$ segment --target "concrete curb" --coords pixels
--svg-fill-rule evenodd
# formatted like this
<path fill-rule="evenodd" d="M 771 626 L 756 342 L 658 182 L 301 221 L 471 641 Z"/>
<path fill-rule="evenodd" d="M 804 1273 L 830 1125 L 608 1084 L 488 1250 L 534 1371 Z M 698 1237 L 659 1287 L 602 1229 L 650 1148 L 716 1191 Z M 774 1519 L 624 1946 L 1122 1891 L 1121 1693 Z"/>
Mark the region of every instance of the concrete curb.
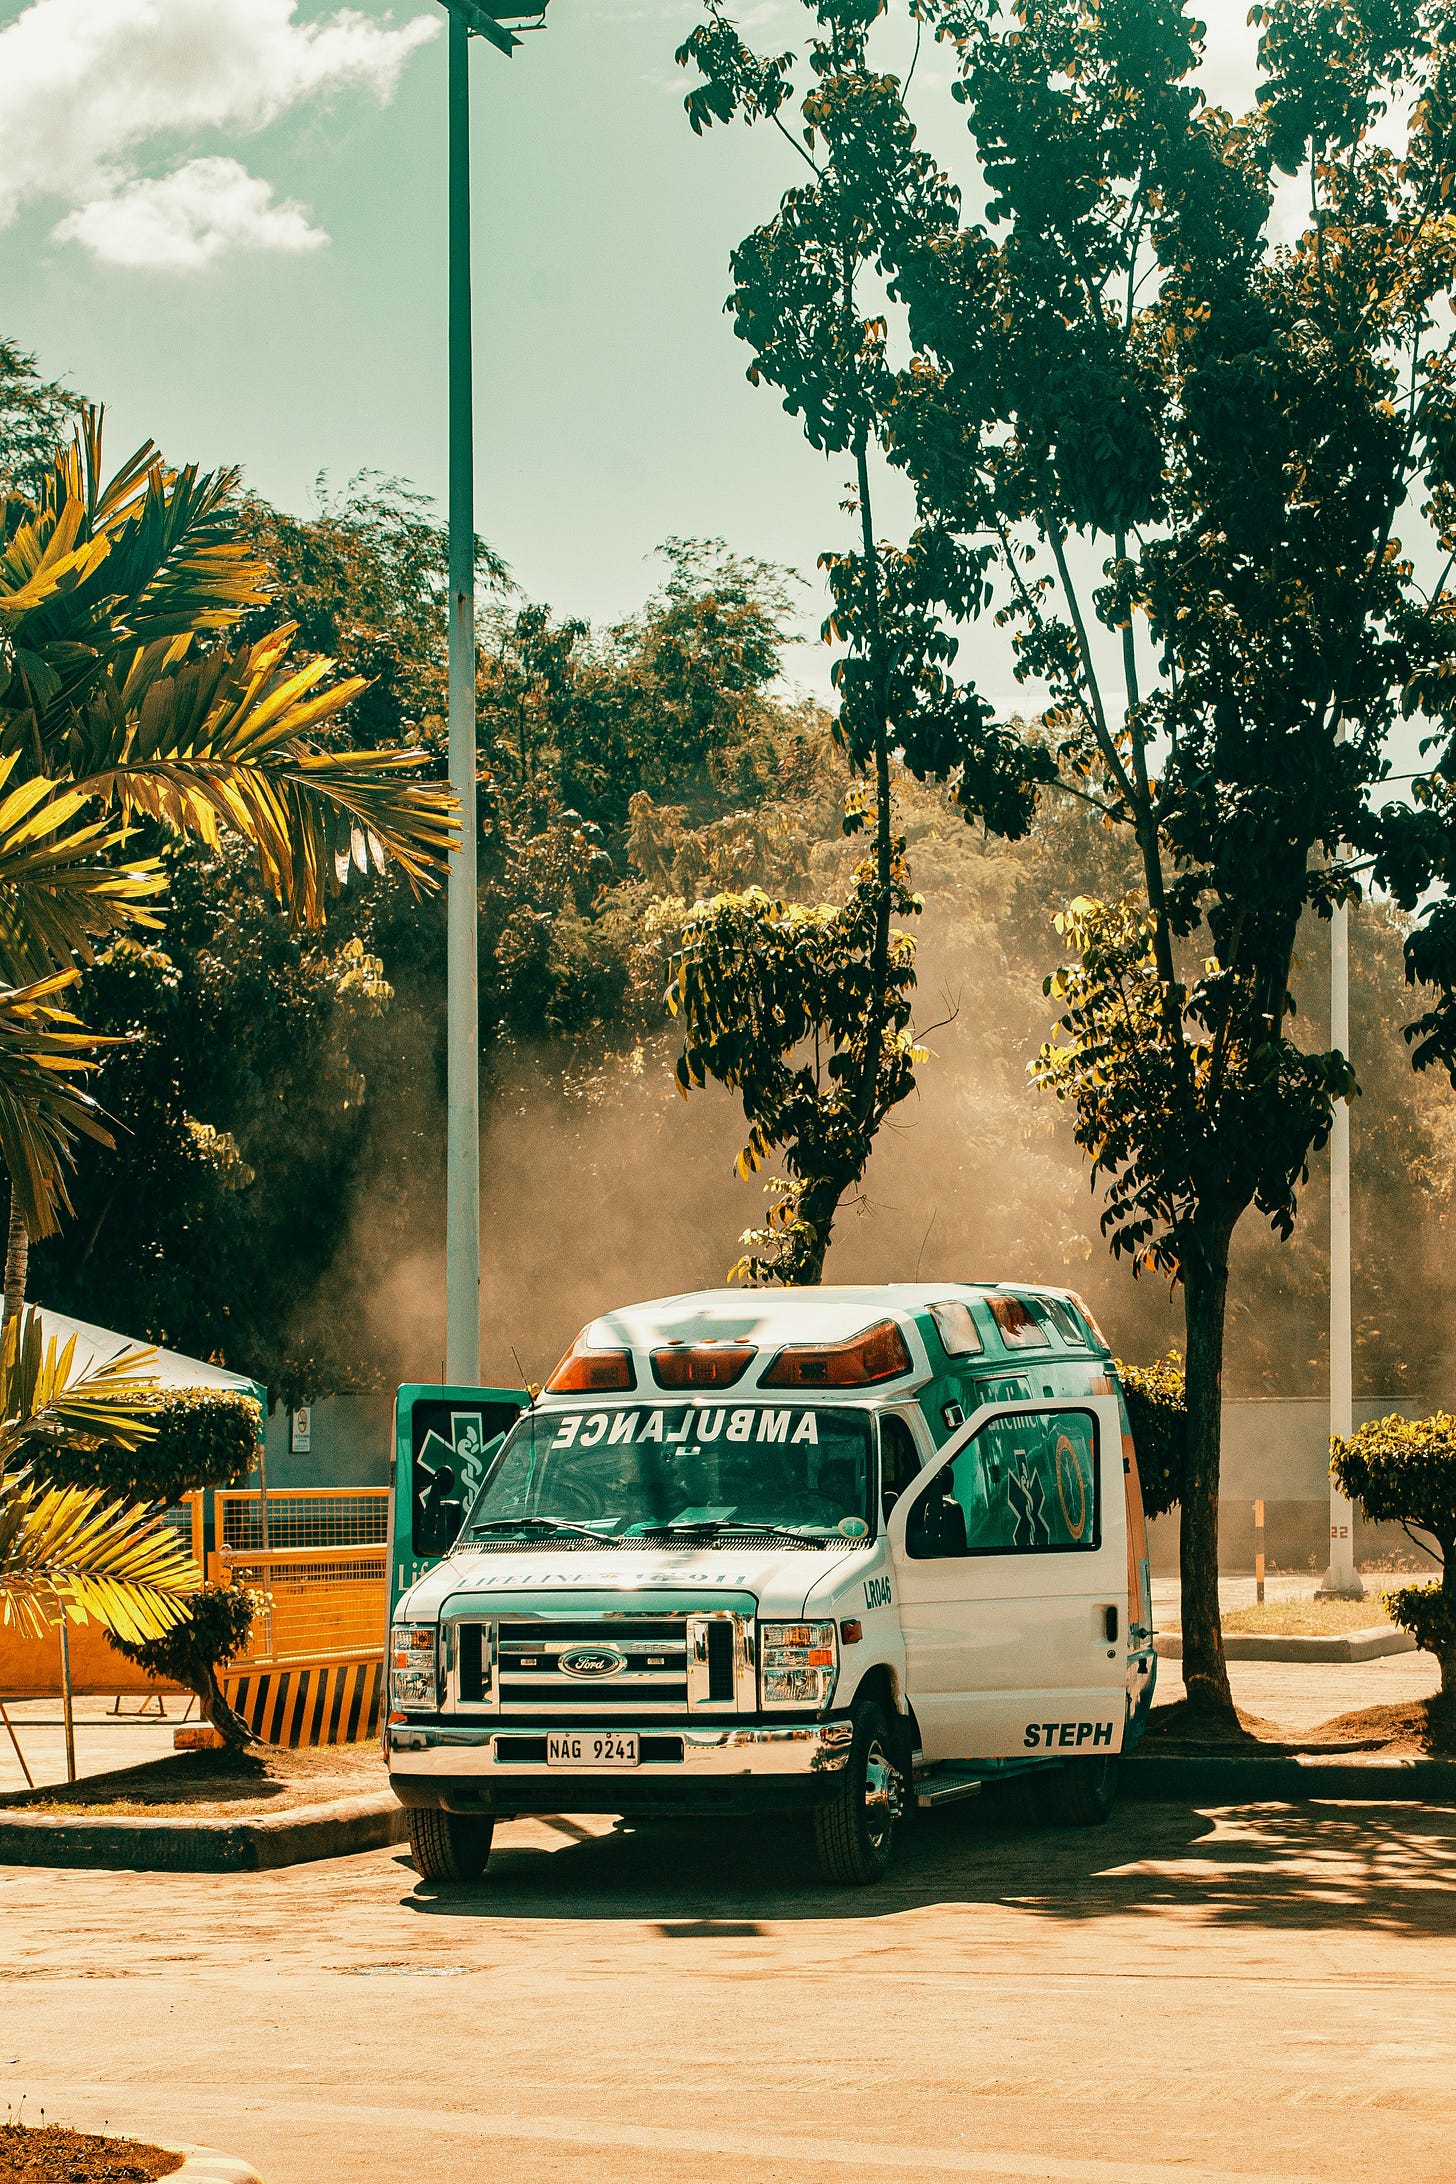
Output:
<path fill-rule="evenodd" d="M 1417 1651 L 1416 1640 L 1407 1632 L 1386 1625 L 1339 1635 L 1300 1637 L 1226 1632 L 1223 1643 L 1227 1659 L 1290 1662 L 1354 1662 Z M 1154 1648 L 1161 1659 L 1182 1659 L 1181 1633 L 1173 1632 L 1157 1635 Z"/>
<path fill-rule="evenodd" d="M 356 1853 L 397 1843 L 407 1835 L 407 1813 L 388 1790 L 243 1820 L 123 1817 L 113 1819 L 75 1818 L 60 1813 L 8 1814 L 0 1818 L 0 1864 L 213 1872 L 255 1871 Z"/>
<path fill-rule="evenodd" d="M 187 2184 L 264 2184 L 257 2172 L 245 2162 L 207 2147 L 163 2142 L 166 2151 L 183 2153 L 183 2166 L 171 2174 Z M 161 2184 L 171 2184 L 171 2179 L 165 2179 Z"/>
<path fill-rule="evenodd" d="M 1456 1760 L 1388 1757 L 1342 1759 L 1311 1756 L 1274 1757 L 1201 1755 L 1178 1756 L 1139 1753 L 1120 1769 L 1119 1793 L 1130 1801 L 1205 1804 L 1300 1801 L 1314 1799 L 1370 1802 L 1401 1801 L 1441 1805 L 1456 1803 Z"/>

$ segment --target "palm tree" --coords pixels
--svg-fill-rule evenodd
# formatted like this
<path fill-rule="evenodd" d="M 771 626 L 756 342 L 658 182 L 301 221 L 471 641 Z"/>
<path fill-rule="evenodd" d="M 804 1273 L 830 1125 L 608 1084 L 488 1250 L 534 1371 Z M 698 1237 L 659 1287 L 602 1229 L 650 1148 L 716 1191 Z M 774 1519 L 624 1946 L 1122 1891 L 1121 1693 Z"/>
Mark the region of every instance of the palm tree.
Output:
<path fill-rule="evenodd" d="M 238 624 L 272 597 L 268 571 L 236 537 L 237 471 L 170 470 L 150 443 L 105 481 L 100 411 L 89 411 L 33 492 L 0 497 L 0 1154 L 12 1186 L 0 1355 L 0 1619 L 39 1632 L 61 1617 L 96 1619 L 133 1644 L 162 1637 L 181 1620 L 200 1578 L 188 1555 L 147 1513 L 88 1490 L 43 1486 L 31 1466 L 47 1440 L 79 1436 L 131 1448 L 147 1435 L 147 1351 L 77 1375 L 73 1347 L 44 1340 L 39 1313 L 22 1311 L 30 1238 L 51 1234 L 69 1208 L 65 1182 L 79 1134 L 110 1142 L 103 1115 L 84 1084 L 100 1045 L 64 1002 L 109 935 L 158 924 L 166 873 L 140 840 L 144 827 L 211 844 L 228 831 L 253 844 L 265 881 L 299 925 L 317 926 L 351 871 L 393 860 L 416 893 L 436 884 L 456 835 L 456 809 L 446 785 L 421 778 L 422 751 L 349 749 L 341 716 L 364 682 L 335 675 L 331 660 L 294 658 L 289 624 L 245 641 Z"/>
<path fill-rule="evenodd" d="M 59 1001 L 110 934 L 156 923 L 165 878 L 157 858 L 139 853 L 139 821 L 209 844 L 228 831 L 253 844 L 266 883 L 300 926 L 317 926 L 351 871 L 393 861 L 416 893 L 436 885 L 457 835 L 457 811 L 446 784 L 422 778 L 423 751 L 349 749 L 342 716 L 365 682 L 335 675 L 332 660 L 294 658 L 292 624 L 245 642 L 236 632 L 243 617 L 272 598 L 268 570 L 236 536 L 237 470 L 168 469 L 150 443 L 104 481 L 101 412 L 89 409 L 32 496 L 0 500 L 0 1152 L 12 1184 L 4 1299 L 9 1323 L 23 1302 L 29 1239 L 52 1233 L 69 1206 L 64 1181 L 79 1132 L 108 1142 L 104 1120 L 83 1084 L 97 1043 Z"/>
<path fill-rule="evenodd" d="M 159 1638 L 183 1619 L 201 1576 L 188 1553 L 145 1507 L 112 1502 L 98 1490 L 43 1485 L 34 1474 L 35 1459 L 61 1443 L 134 1449 L 155 1430 L 145 1419 L 158 1388 L 149 1371 L 156 1353 L 136 1348 L 83 1372 L 76 1371 L 74 1336 L 58 1350 L 55 1337 L 44 1335 L 41 1312 L 32 1309 L 6 1319 L 0 1342 L 0 1623 L 15 1623 L 25 1635 L 42 1635 L 60 1619 L 93 1620 L 133 1644 Z"/>

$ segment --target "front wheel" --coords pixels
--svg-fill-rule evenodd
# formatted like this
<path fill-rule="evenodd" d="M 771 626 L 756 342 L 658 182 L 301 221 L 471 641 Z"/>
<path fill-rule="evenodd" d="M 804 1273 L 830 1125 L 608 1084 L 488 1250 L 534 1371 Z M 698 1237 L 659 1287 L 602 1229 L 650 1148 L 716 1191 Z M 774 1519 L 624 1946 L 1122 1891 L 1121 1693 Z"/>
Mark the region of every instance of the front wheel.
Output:
<path fill-rule="evenodd" d="M 492 1845 L 494 1820 L 427 1808 L 410 1808 L 408 1817 L 411 1859 L 419 1876 L 430 1881 L 471 1881 L 479 1878 L 486 1868 Z"/>
<path fill-rule="evenodd" d="M 823 1878 L 837 1885 L 863 1885 L 879 1881 L 889 1865 L 896 1827 L 904 1808 L 904 1779 L 893 1758 L 894 1740 L 884 1709 L 872 1699 L 855 1711 L 851 1751 L 832 1800 L 816 1808 L 813 1815 L 815 1850 Z"/>

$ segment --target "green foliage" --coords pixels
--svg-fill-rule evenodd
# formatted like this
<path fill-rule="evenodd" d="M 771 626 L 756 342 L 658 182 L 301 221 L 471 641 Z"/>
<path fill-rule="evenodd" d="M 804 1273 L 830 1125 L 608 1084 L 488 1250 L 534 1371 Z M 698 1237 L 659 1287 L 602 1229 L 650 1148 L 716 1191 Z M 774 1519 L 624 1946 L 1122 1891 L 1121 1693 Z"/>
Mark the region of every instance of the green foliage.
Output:
<path fill-rule="evenodd" d="M 1456 1697 L 1456 1416 L 1441 1412 L 1420 1420 L 1391 1415 L 1362 1425 L 1348 1438 L 1332 1437 L 1330 1473 L 1342 1493 L 1358 1502 L 1371 1522 L 1399 1522 L 1423 1547 L 1434 1541 L 1443 1568 L 1441 1584 L 1400 1587 L 1382 1595 L 1392 1619 L 1439 1659 L 1443 1694 Z"/>
<path fill-rule="evenodd" d="M 0 493 L 32 494 L 70 430 L 82 404 L 62 383 L 44 380 L 34 357 L 11 339 L 0 336 Z"/>
<path fill-rule="evenodd" d="M 1348 1438 L 1332 1437 L 1330 1472 L 1341 1492 L 1360 1503 L 1371 1522 L 1395 1522 L 1427 1533 L 1435 1540 L 1448 1567 L 1456 1566 L 1456 1417 L 1440 1412 L 1428 1418 L 1411 1420 L 1395 1414 L 1363 1425 Z"/>
<path fill-rule="evenodd" d="M 758 889 L 717 897 L 693 910 L 674 961 L 668 1004 L 682 1022 L 685 1046 L 675 1074 L 683 1094 L 711 1078 L 740 1093 L 750 1132 L 737 1166 L 746 1177 L 773 1152 L 783 1152 L 787 1178 L 774 1180 L 768 1226 L 741 1239 L 750 1247 L 732 1273 L 749 1280 L 818 1281 L 841 1195 L 863 1176 L 880 1121 L 911 1089 L 918 1051 L 908 1030 L 914 981 L 914 942 L 907 933 L 891 930 L 886 968 L 876 962 L 880 890 L 873 865 L 861 865 L 845 905 L 812 908 L 775 901 Z M 897 861 L 891 907 L 902 916 L 920 912 Z"/>
<path fill-rule="evenodd" d="M 245 1649 L 255 1616 L 266 1605 L 266 1596 L 250 1589 L 208 1583 L 193 1595 L 186 1618 L 160 1637 L 136 1644 L 112 1637 L 114 1649 L 157 1680 L 180 1684 L 198 1693 L 205 1716 L 230 1744 L 238 1746 L 249 1740 L 249 1731 L 223 1698 L 216 1674 Z"/>
<path fill-rule="evenodd" d="M 242 1485 L 256 1462 L 264 1423 L 257 1399 L 240 1390 L 200 1387 L 168 1390 L 157 1397 L 145 1414 L 152 1435 L 133 1451 L 122 1450 L 114 1443 L 99 1442 L 93 1447 L 71 1442 L 47 1453 L 37 1467 L 51 1483 L 92 1487 L 127 1499 L 172 1504 L 193 1491 Z"/>
<path fill-rule="evenodd" d="M 1123 1389 L 1136 1456 L 1145 1512 L 1150 1518 L 1167 1514 L 1181 1499 L 1187 1459 L 1187 1404 L 1183 1362 L 1180 1352 L 1173 1350 L 1150 1366 L 1130 1366 L 1117 1359 L 1116 1366 Z"/>
<path fill-rule="evenodd" d="M 1353 1072 L 1339 1054 L 1308 1054 L 1288 1039 L 1263 1039 L 1258 1060 L 1238 1050 L 1226 1017 L 1210 997 L 1228 981 L 1213 958 L 1185 989 L 1185 1014 L 1171 1030 L 1156 959 L 1156 924 L 1137 894 L 1112 903 L 1078 897 L 1055 924 L 1076 958 L 1047 979 L 1045 991 L 1062 1006 L 1061 1033 L 1041 1049 L 1034 1078 L 1075 1109 L 1075 1136 L 1108 1189 L 1102 1224 L 1116 1254 L 1175 1277 L 1207 1206 L 1259 1206 L 1282 1237 L 1294 1229 L 1296 1183 L 1306 1178 L 1308 1155 L 1328 1137 L 1335 1098 L 1356 1091 Z"/>

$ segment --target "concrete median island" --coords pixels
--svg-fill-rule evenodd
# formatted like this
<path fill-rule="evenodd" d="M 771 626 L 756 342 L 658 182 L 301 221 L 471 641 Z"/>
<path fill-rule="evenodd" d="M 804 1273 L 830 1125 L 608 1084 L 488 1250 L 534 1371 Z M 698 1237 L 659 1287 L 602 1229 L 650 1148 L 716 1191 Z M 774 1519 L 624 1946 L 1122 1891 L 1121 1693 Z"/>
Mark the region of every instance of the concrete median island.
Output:
<path fill-rule="evenodd" d="M 351 1854 L 403 1840 L 406 1818 L 388 1787 L 376 1746 L 299 1751 L 254 1747 L 245 1752 L 185 1752 L 61 1787 L 52 1786 L 0 1798 L 0 1863 L 190 1871 L 247 1871 Z"/>

